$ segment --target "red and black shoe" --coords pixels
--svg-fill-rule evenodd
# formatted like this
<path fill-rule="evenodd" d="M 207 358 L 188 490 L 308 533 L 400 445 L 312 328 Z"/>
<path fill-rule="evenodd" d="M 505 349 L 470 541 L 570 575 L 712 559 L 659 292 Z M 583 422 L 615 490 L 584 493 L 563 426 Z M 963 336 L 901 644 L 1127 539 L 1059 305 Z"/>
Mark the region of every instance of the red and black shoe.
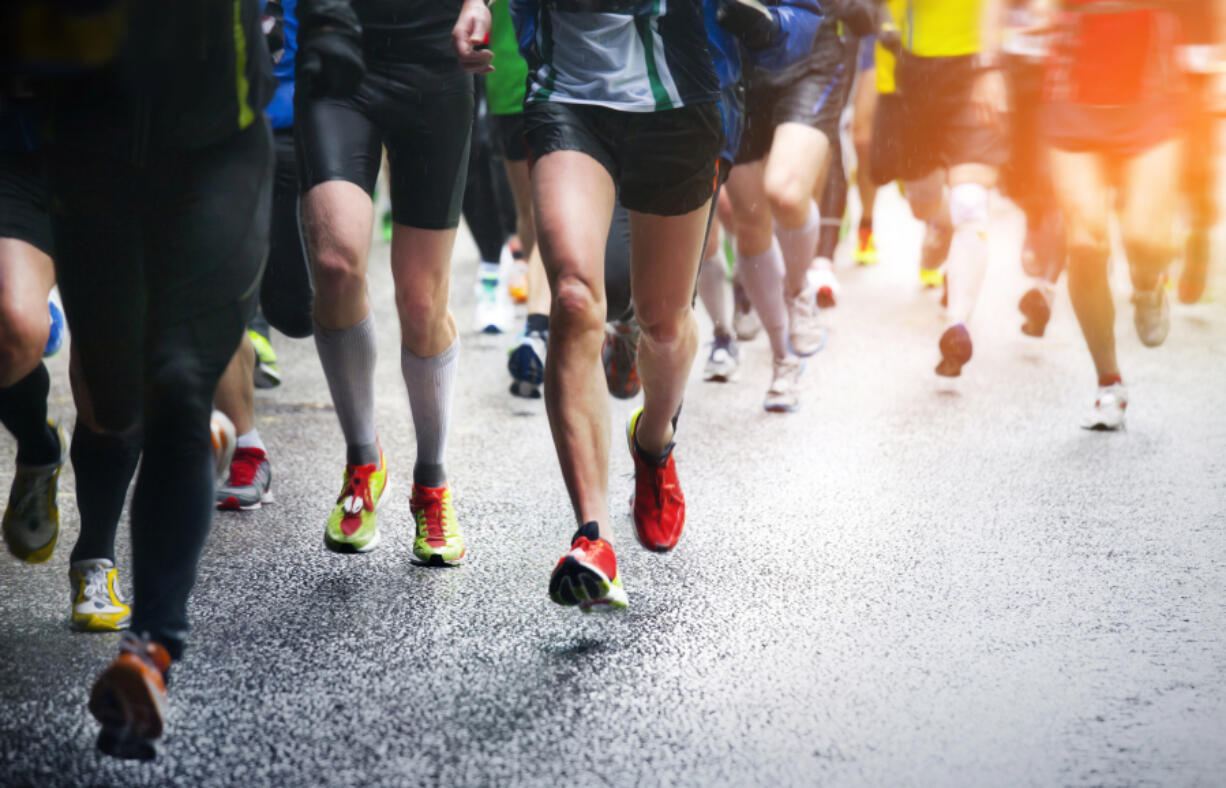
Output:
<path fill-rule="evenodd" d="M 630 500 L 633 516 L 636 538 L 644 548 L 657 552 L 667 552 L 675 547 L 681 535 L 685 521 L 685 501 L 680 486 L 671 449 L 664 460 L 657 464 L 644 459 L 637 447 L 635 433 L 643 411 L 641 407 L 631 415 L 627 427 L 627 437 L 631 454 L 635 464 L 635 491 Z"/>
<path fill-rule="evenodd" d="M 616 558 L 610 543 L 598 537 L 598 526 L 594 521 L 581 527 L 574 537 L 570 551 L 559 560 L 550 577 L 549 596 L 553 602 L 566 606 L 578 606 L 582 612 L 605 612 L 625 609 L 629 603 L 618 574 Z"/>
<path fill-rule="evenodd" d="M 166 679 L 172 660 L 165 646 L 130 632 L 124 632 L 120 644 L 120 654 L 99 676 L 92 689 L 89 702 L 89 711 L 102 725 L 97 747 L 106 753 L 120 758 L 147 760 L 154 757 L 152 742 L 162 735 L 167 707 Z"/>

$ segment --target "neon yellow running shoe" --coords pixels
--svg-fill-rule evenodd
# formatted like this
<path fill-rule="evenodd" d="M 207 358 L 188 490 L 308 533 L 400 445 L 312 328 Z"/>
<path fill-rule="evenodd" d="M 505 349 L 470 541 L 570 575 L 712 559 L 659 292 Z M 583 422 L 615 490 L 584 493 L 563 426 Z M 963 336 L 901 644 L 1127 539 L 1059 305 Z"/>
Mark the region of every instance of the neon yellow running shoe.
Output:
<path fill-rule="evenodd" d="M 257 388 L 265 389 L 279 386 L 282 381 L 277 356 L 271 344 L 267 338 L 254 329 L 248 329 L 248 335 L 254 347 L 256 355 L 256 363 L 254 371 L 254 383 Z"/>
<path fill-rule="evenodd" d="M 878 262 L 878 253 L 875 244 L 875 239 L 872 229 L 867 227 L 860 227 L 858 231 L 857 246 L 854 255 L 854 259 L 856 264 L 864 266 L 873 265 Z"/>
<path fill-rule="evenodd" d="M 939 269 L 931 269 L 920 267 L 919 271 L 920 279 L 922 286 L 926 288 L 937 288 L 942 286 L 944 282 L 944 273 Z"/>
<path fill-rule="evenodd" d="M 121 598 L 118 591 L 117 570 L 112 561 L 105 559 L 88 559 L 71 563 L 69 573 L 70 584 L 72 589 L 72 627 L 77 631 L 100 632 L 122 631 L 130 618 L 130 608 Z"/>
<path fill-rule="evenodd" d="M 376 525 L 376 506 L 386 487 L 387 473 L 384 455 L 380 446 L 378 467 L 373 464 L 346 466 L 343 487 L 327 523 L 325 534 L 325 545 L 335 552 L 366 552 L 374 549 L 381 540 Z"/>
<path fill-rule="evenodd" d="M 414 484 L 410 507 L 416 523 L 416 536 L 413 547 L 413 553 L 417 560 L 428 565 L 455 565 L 463 559 L 466 550 L 452 504 L 450 491 L 446 485 L 436 488 Z"/>
<path fill-rule="evenodd" d="M 56 498 L 59 477 L 67 451 L 67 436 L 59 426 L 49 421 L 48 425 L 53 429 L 60 445 L 59 461 L 45 465 L 17 465 L 2 523 L 3 536 L 10 552 L 17 558 L 28 563 L 42 563 L 50 558 L 57 542 L 60 518 Z"/>

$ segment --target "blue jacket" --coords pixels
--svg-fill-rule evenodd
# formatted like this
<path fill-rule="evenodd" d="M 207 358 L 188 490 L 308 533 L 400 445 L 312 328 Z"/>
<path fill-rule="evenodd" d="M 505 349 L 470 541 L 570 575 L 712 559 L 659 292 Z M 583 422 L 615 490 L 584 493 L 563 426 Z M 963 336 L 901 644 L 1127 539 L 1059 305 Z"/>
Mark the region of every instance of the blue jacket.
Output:
<path fill-rule="evenodd" d="M 278 83 L 271 101 L 265 110 L 273 129 L 283 129 L 293 127 L 294 74 L 298 25 L 296 12 L 297 0 L 281 0 L 283 15 L 284 48 L 282 58 L 273 65 L 273 71 Z"/>

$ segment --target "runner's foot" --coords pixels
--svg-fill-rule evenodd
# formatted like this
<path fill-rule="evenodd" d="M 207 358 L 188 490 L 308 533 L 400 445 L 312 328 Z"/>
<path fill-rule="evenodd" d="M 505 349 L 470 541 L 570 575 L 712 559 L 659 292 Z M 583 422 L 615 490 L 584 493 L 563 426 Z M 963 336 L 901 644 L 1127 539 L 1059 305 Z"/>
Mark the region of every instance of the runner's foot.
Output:
<path fill-rule="evenodd" d="M 465 544 L 460 531 L 452 503 L 449 489 L 446 485 L 436 488 L 414 484 L 411 501 L 411 509 L 417 530 L 412 552 L 417 560 L 427 565 L 454 565 L 459 563 L 466 554 Z"/>
<path fill-rule="evenodd" d="M 264 336 L 254 329 L 248 329 L 248 334 L 256 351 L 256 364 L 254 370 L 254 383 L 257 388 L 265 389 L 277 387 L 281 384 L 282 380 L 277 357 L 268 338 Z"/>
<path fill-rule="evenodd" d="M 854 256 L 854 260 L 857 265 L 868 266 L 878 263 L 878 256 L 873 232 L 871 228 L 861 226 L 858 231 L 857 247 Z"/>
<path fill-rule="evenodd" d="M 1083 429 L 1098 431 L 1115 431 L 1125 428 L 1125 413 L 1127 405 L 1127 392 L 1121 382 L 1115 382 L 1110 385 L 1099 387 L 1094 405 L 1090 413 L 1082 423 Z"/>
<path fill-rule="evenodd" d="M 119 595 L 117 571 L 112 561 L 105 559 L 89 559 L 70 563 L 69 577 L 72 593 L 71 618 L 73 630 L 95 632 L 119 631 L 124 629 L 130 617 L 130 608 Z"/>
<path fill-rule="evenodd" d="M 819 308 L 827 309 L 836 306 L 840 290 L 838 281 L 833 269 L 833 262 L 826 258 L 816 258 L 810 268 L 807 277 L 807 288 L 816 292 L 816 302 Z"/>
<path fill-rule="evenodd" d="M 741 284 L 733 279 L 733 299 L 734 303 L 733 328 L 737 339 L 741 341 L 750 341 L 755 338 L 762 328 L 760 320 Z"/>
<path fill-rule="evenodd" d="M 11 554 L 20 560 L 30 563 L 42 563 L 50 558 L 57 542 L 60 518 L 56 499 L 59 477 L 67 451 L 67 437 L 56 424 L 48 422 L 48 428 L 60 444 L 59 459 L 55 462 L 43 465 L 17 465 L 2 523 L 3 536 Z"/>
<path fill-rule="evenodd" d="M 262 504 L 273 502 L 273 496 L 270 489 L 271 479 L 271 467 L 265 451 L 256 447 L 236 448 L 226 482 L 217 488 L 215 498 L 218 510 L 250 510 L 259 509 Z"/>
<path fill-rule="evenodd" d="M 969 333 L 963 324 L 957 324 L 947 329 L 942 335 L 939 342 L 939 346 L 942 358 L 935 370 L 937 374 L 946 377 L 958 377 L 961 373 L 961 369 L 972 357 L 973 347 Z"/>
<path fill-rule="evenodd" d="M 728 382 L 734 377 L 739 365 L 739 351 L 736 341 L 730 336 L 721 336 L 717 335 L 713 341 L 710 354 L 704 368 L 704 380 L 712 382 Z"/>
<path fill-rule="evenodd" d="M 637 353 L 640 333 L 637 321 L 632 318 L 628 321 L 616 321 L 606 324 L 602 358 L 608 389 L 611 395 L 620 399 L 630 399 L 637 395 L 641 389 L 641 383 L 637 371 Z"/>
<path fill-rule="evenodd" d="M 640 406 L 631 416 L 627 425 L 627 441 L 635 464 L 635 491 L 630 500 L 636 537 L 643 547 L 656 552 L 664 552 L 674 549 L 681 535 L 685 521 L 685 502 L 676 471 L 672 443 L 661 457 L 647 458 L 636 442 L 635 435 L 643 410 Z"/>
<path fill-rule="evenodd" d="M 121 635 L 119 656 L 99 675 L 92 689 L 89 701 L 89 711 L 102 725 L 97 744 L 102 751 L 116 757 L 146 760 L 153 757 L 152 742 L 162 735 L 167 709 L 166 677 L 171 663 L 170 655 L 162 645 L 130 632 Z"/>
<path fill-rule="evenodd" d="M 629 604 L 619 576 L 614 551 L 608 542 L 599 538 L 597 524 L 593 522 L 580 527 L 573 540 L 570 551 L 559 560 L 550 577 L 549 596 L 557 605 L 578 606 L 582 612 L 606 612 L 625 609 Z"/>
<path fill-rule="evenodd" d="M 508 354 L 508 369 L 512 378 L 511 393 L 516 396 L 533 399 L 540 398 L 547 347 L 547 331 L 539 331 L 526 329 L 519 336 L 516 344 Z"/>
<path fill-rule="evenodd" d="M 798 356 L 805 357 L 815 354 L 824 346 L 826 334 L 825 328 L 820 325 L 816 294 L 812 289 L 807 287 L 789 299 L 788 306 L 789 330 L 789 341 L 792 352 Z"/>
<path fill-rule="evenodd" d="M 1160 346 L 1165 340 L 1170 330 L 1170 305 L 1165 286 L 1165 275 L 1153 290 L 1135 290 L 1132 299 L 1134 307 L 1134 323 L 1138 336 L 1143 344 L 1149 347 Z"/>
<path fill-rule="evenodd" d="M 380 538 L 376 524 L 376 506 L 386 487 L 387 481 L 387 470 L 383 452 L 380 447 L 378 465 L 346 465 L 342 490 L 327 523 L 325 533 L 325 545 L 335 552 L 368 552 L 378 545 Z"/>
<path fill-rule="evenodd" d="M 1051 302 L 1052 294 L 1049 287 L 1037 285 L 1027 291 L 1019 301 L 1018 308 L 1027 320 L 1021 327 L 1021 331 L 1028 336 L 1037 337 L 1043 337 L 1051 315 Z"/>
<path fill-rule="evenodd" d="M 764 409 L 770 412 L 793 412 L 799 407 L 799 380 L 804 368 L 804 360 L 795 356 L 788 356 L 774 359 L 773 366 L 772 381 L 764 400 Z"/>

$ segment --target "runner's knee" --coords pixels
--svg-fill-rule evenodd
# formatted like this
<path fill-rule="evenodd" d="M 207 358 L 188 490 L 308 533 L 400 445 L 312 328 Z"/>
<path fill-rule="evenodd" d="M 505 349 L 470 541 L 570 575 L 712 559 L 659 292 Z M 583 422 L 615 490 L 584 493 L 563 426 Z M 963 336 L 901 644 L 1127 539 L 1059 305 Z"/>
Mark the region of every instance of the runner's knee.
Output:
<path fill-rule="evenodd" d="M 0 298 L 0 387 L 13 385 L 27 375 L 39 362 L 47 342 L 50 326 L 49 316 L 45 308 L 23 309 L 19 305 L 10 303 L 8 299 Z"/>
<path fill-rule="evenodd" d="M 595 290 L 589 282 L 579 275 L 563 274 L 558 277 L 554 291 L 553 323 L 562 323 L 575 328 L 586 328 L 593 329 L 603 327 L 606 316 L 606 306 L 603 298 Z"/>

